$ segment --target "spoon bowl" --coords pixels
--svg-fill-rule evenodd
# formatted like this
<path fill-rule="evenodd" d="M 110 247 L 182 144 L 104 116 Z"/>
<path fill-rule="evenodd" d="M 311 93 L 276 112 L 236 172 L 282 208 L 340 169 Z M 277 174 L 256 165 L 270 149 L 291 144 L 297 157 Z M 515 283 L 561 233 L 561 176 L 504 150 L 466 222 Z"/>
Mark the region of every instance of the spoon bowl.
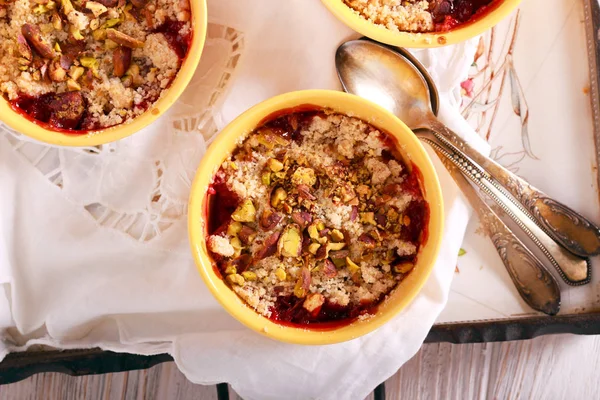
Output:
<path fill-rule="evenodd" d="M 413 129 L 422 127 L 422 118 L 430 113 L 431 117 L 435 118 L 431 109 L 430 92 L 428 85 L 423 76 L 413 65 L 407 62 L 399 62 L 400 56 L 392 50 L 382 45 L 367 40 L 354 40 L 342 44 L 337 50 L 335 60 L 339 78 L 345 91 L 358 95 L 386 108 Z"/>

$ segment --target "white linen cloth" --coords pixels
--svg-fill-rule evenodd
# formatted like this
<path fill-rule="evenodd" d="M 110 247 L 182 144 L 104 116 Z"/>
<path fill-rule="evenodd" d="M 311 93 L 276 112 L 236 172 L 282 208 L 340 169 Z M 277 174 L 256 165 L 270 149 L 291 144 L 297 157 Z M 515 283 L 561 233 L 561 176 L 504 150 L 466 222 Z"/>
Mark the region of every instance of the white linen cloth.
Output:
<path fill-rule="evenodd" d="M 186 205 L 191 180 L 207 143 L 217 130 L 249 107 L 281 92 L 312 88 L 340 89 L 334 66 L 334 53 L 339 43 L 358 36 L 335 19 L 318 0 L 209 0 L 210 27 L 206 50 L 195 78 L 179 102 L 154 125 L 120 142 L 94 149 L 61 149 L 37 143 L 0 126 L 0 282 L 6 295 L 0 297 L 1 358 L 11 351 L 22 351 L 37 343 L 65 349 L 99 347 L 109 350 L 149 355 L 168 352 L 191 381 L 204 384 L 227 382 L 245 399 L 361 399 L 415 354 L 445 304 L 470 211 L 442 164 L 433 156 L 443 188 L 446 218 L 443 246 L 433 274 L 415 301 L 391 322 L 367 336 L 339 345 L 308 347 L 278 343 L 245 328 L 226 313 L 208 292 L 195 268 L 189 248 L 186 225 Z M 430 70 L 442 93 L 441 119 L 485 152 L 487 147 L 458 114 L 460 84 L 473 60 L 476 42 L 471 41 L 458 46 L 414 52 Z"/>

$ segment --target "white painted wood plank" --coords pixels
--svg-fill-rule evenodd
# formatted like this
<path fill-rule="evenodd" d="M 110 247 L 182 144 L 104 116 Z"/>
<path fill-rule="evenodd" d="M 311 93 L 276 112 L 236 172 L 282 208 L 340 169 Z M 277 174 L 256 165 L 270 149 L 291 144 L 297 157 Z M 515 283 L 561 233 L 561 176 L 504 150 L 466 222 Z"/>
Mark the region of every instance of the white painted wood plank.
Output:
<path fill-rule="evenodd" d="M 561 335 L 543 337 L 528 341 L 501 343 L 454 345 L 444 343 L 426 345 L 391 378 L 386 383 L 387 400 L 436 400 L 523 399 L 542 400 L 565 399 L 600 399 L 600 381 L 597 377 L 597 372 L 600 368 L 600 336 L 594 337 Z M 216 387 L 196 385 L 188 381 L 173 363 L 165 363 L 144 371 L 134 371 L 112 374 L 76 377 L 53 373 L 36 375 L 24 381 L 0 387 L 0 400 L 35 400 L 40 399 L 63 400 L 160 400 L 217 399 Z M 237 400 L 242 399 L 230 388 L 230 399 Z M 366 399 L 373 400 L 373 393 Z"/>
<path fill-rule="evenodd" d="M 23 381 L 8 385 L 0 386 L 0 399 L 5 400 L 156 400 L 217 400 L 216 386 L 197 385 L 188 381 L 172 362 L 161 364 L 150 369 L 141 371 L 133 371 L 111 374 L 76 377 L 56 373 L 38 374 Z"/>
<path fill-rule="evenodd" d="M 483 399 L 524 399 L 541 400 L 564 399 L 600 399 L 600 382 L 597 378 L 597 372 L 600 367 L 600 336 L 590 337 L 567 335 L 540 337 L 529 341 L 498 343 L 458 345 L 444 344 L 432 344 L 424 345 L 420 352 L 386 382 L 387 399 L 452 399 L 456 400 Z"/>

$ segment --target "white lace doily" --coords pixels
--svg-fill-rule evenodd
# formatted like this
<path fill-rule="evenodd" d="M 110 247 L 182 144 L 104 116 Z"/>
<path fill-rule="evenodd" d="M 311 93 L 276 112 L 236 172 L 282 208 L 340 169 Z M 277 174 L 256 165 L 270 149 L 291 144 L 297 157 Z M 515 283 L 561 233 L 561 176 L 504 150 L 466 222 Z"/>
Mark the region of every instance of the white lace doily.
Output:
<path fill-rule="evenodd" d="M 194 267 L 187 240 L 186 215 L 190 185 L 197 166 L 212 138 L 225 124 L 252 105 L 282 92 L 312 88 L 340 89 L 333 62 L 335 50 L 342 41 L 358 36 L 336 20 L 317 0 L 210 0 L 208 38 L 198 72 L 178 102 L 153 125 L 119 142 L 92 148 L 60 148 L 39 144 L 0 125 L 0 279 L 7 297 L 0 299 L 0 326 L 3 338 L 0 355 L 42 344 L 63 348 L 94 347 L 143 354 L 171 353 L 188 378 L 197 383 L 231 382 L 244 398 L 362 398 L 397 369 L 417 351 L 444 304 L 470 212 L 441 164 L 436 162 L 444 192 L 447 226 L 439 262 L 421 294 L 401 315 L 374 333 L 348 343 L 319 347 L 305 347 L 276 343 L 249 330 L 230 317 L 211 296 Z M 476 49 L 473 42 L 455 47 L 417 53 L 445 92 L 441 118 L 470 140 L 476 137 L 458 113 L 457 91 Z"/>

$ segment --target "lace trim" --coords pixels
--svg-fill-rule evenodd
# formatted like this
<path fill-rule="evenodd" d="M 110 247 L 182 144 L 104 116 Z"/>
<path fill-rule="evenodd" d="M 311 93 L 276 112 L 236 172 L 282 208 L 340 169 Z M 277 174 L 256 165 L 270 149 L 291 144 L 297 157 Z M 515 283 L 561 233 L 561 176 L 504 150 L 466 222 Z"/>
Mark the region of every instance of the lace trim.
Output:
<path fill-rule="evenodd" d="M 147 242 L 159 237 L 174 224 L 186 217 L 189 189 L 197 166 L 208 144 L 220 129 L 219 109 L 231 84 L 244 49 L 244 35 L 232 28 L 216 24 L 209 24 L 206 44 L 200 66 L 188 87 L 175 105 L 150 128 L 119 142 L 88 148 L 62 148 L 37 142 L 0 124 L 0 135 L 6 138 L 14 151 L 18 153 L 47 178 L 48 182 L 63 189 L 66 198 L 88 211 L 102 228 L 117 230 L 140 241 Z"/>

